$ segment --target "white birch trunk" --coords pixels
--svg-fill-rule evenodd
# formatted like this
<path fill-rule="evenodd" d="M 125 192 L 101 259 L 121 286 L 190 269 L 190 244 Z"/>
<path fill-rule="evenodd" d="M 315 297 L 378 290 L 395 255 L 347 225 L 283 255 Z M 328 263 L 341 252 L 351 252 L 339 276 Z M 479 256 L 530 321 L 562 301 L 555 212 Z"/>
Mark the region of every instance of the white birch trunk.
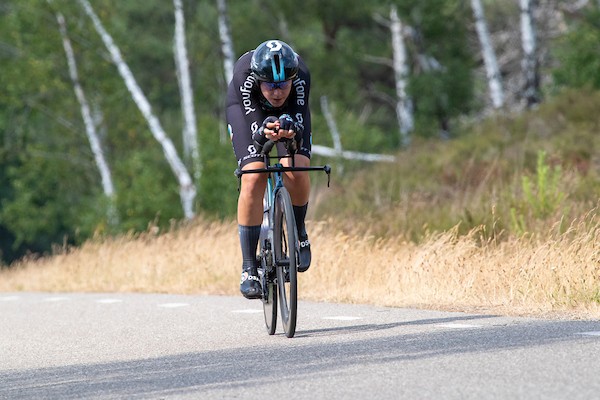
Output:
<path fill-rule="evenodd" d="M 338 130 L 337 125 L 333 116 L 329 110 L 327 97 L 322 95 L 321 100 L 321 105 L 322 111 L 332 136 L 334 146 L 334 150 L 341 156 L 342 152 L 342 148 L 340 135 Z"/>
<path fill-rule="evenodd" d="M 334 146 L 334 150 L 337 155 L 337 157 L 342 158 L 343 153 L 340 134 L 335 120 L 329 109 L 327 97 L 323 95 L 320 99 L 322 112 L 325 118 L 331 134 Z M 340 163 L 337 167 L 340 174 L 343 173 L 343 165 Z"/>
<path fill-rule="evenodd" d="M 80 106 L 80 108 L 85 127 L 86 133 L 94 158 L 97 167 L 101 177 L 103 192 L 108 200 L 107 218 L 110 225 L 114 226 L 118 224 L 118 215 L 115 202 L 115 191 L 110 169 L 106 161 L 99 137 L 96 130 L 96 126 L 92 117 L 89 104 L 79 80 L 76 61 L 70 39 L 69 39 L 65 20 L 62 13 L 57 12 L 56 16 L 68 64 L 69 75 L 73 85 L 75 94 Z"/>
<path fill-rule="evenodd" d="M 185 166 L 177 154 L 177 152 L 172 142 L 168 137 L 158 119 L 154 114 L 148 101 L 136 81 L 128 66 L 123 59 L 121 53 L 95 13 L 87 0 L 79 0 L 86 13 L 92 20 L 95 28 L 101 37 L 128 89 L 132 95 L 133 99 L 145 118 L 154 137 L 161 145 L 166 158 L 179 183 L 180 189 L 180 196 L 185 217 L 190 220 L 194 216 L 193 205 L 194 199 L 196 195 L 196 189 L 188 172 Z"/>
<path fill-rule="evenodd" d="M 396 112 L 398 120 L 400 133 L 400 139 L 402 146 L 408 146 L 410 143 L 410 134 L 413 130 L 414 124 L 412 105 L 412 101 L 406 92 L 408 71 L 407 54 L 402 33 L 402 24 L 398 16 L 396 7 L 391 5 L 390 16 L 391 24 L 390 28 L 392 36 L 393 56 L 393 65 L 395 76 L 397 101 L 396 106 Z"/>
<path fill-rule="evenodd" d="M 341 158 L 351 160 L 357 160 L 371 162 L 395 162 L 396 160 L 394 156 L 389 155 L 369 153 L 365 153 L 353 151 L 342 151 L 341 154 L 335 149 L 329 147 L 318 145 L 312 145 L 312 150 L 313 154 L 329 157 L 335 157 L 337 158 L 341 156 Z"/>
<path fill-rule="evenodd" d="M 181 99 L 184 124 L 183 133 L 184 158 L 192 164 L 195 182 L 199 182 L 201 177 L 201 162 L 199 153 L 196 116 L 194 108 L 193 93 L 191 79 L 189 71 L 189 62 L 186 45 L 185 32 L 185 19 L 181 0 L 173 0 L 175 17 L 174 54 Z"/>
<path fill-rule="evenodd" d="M 331 133 L 334 145 L 333 149 L 328 147 L 317 145 L 312 145 L 312 152 L 315 154 L 328 157 L 333 157 L 354 160 L 359 160 L 371 162 L 395 162 L 395 157 L 393 156 L 380 154 L 366 153 L 350 151 L 345 151 L 342 149 L 341 138 L 337 125 L 333 116 L 329 110 L 327 96 L 322 96 L 320 100 L 323 113 Z"/>
<path fill-rule="evenodd" d="M 223 57 L 224 71 L 227 85 L 232 80 L 234 64 L 235 60 L 234 57 L 233 44 L 230 32 L 227 13 L 226 0 L 217 0 L 218 14 L 218 24 L 221 43 L 221 48 Z"/>
<path fill-rule="evenodd" d="M 504 99 L 500 73 L 495 53 L 491 43 L 490 37 L 485 18 L 481 0 L 471 0 L 471 4 L 475 20 L 476 29 L 481 46 L 486 72 L 490 94 L 493 106 L 497 109 L 503 107 L 504 103 Z"/>
<path fill-rule="evenodd" d="M 525 82 L 524 92 L 523 95 L 529 107 L 539 102 L 539 84 L 538 69 L 536 53 L 536 42 L 533 13 L 535 0 L 520 0 L 521 17 L 520 19 L 523 54 L 522 66 Z"/>

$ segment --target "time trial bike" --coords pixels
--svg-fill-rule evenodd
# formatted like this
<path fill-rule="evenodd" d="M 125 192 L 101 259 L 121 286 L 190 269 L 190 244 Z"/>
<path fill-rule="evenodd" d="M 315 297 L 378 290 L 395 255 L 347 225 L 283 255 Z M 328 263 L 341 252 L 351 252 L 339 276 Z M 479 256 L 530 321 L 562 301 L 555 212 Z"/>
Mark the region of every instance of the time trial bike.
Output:
<path fill-rule="evenodd" d="M 327 165 L 321 166 L 295 167 L 294 156 L 297 150 L 297 142 L 293 139 L 284 140 L 288 153 L 283 156 L 270 156 L 269 153 L 276 143 L 270 140 L 264 145 L 261 154 L 264 158 L 265 168 L 244 170 L 236 169 L 235 174 L 241 182 L 241 175 L 248 174 L 263 173 L 267 174 L 267 185 L 263 201 L 264 209 L 259 245 L 259 252 L 258 257 L 260 264 L 258 270 L 261 281 L 263 309 L 266 328 L 269 335 L 273 335 L 276 331 L 277 315 L 277 305 L 278 301 L 284 333 L 289 338 L 295 336 L 297 316 L 297 273 L 300 247 L 292 203 L 289 193 L 284 185 L 283 177 L 285 172 L 306 171 L 324 171 L 327 175 L 329 187 L 331 168 Z M 281 164 L 281 158 L 289 158 L 292 166 L 285 166 Z M 271 159 L 279 160 L 271 166 Z"/>

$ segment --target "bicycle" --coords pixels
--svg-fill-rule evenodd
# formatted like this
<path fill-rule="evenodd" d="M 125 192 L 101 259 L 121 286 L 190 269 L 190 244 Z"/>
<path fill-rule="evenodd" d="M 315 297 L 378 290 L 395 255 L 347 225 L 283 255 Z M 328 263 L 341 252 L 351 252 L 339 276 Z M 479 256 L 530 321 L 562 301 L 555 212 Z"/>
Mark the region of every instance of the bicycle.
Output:
<path fill-rule="evenodd" d="M 264 208 L 259 245 L 259 255 L 260 265 L 258 269 L 263 291 L 262 298 L 265 323 L 268 334 L 272 335 L 276 332 L 278 298 L 283 328 L 287 337 L 291 338 L 295 335 L 297 315 L 297 269 L 299 262 L 299 242 L 295 219 L 290 196 L 283 183 L 283 173 L 291 171 L 323 171 L 327 174 L 329 187 L 331 168 L 327 165 L 321 166 L 295 167 L 294 156 L 297 149 L 297 144 L 295 140 L 284 140 L 289 153 L 281 157 L 268 155 L 276 142 L 269 140 L 263 147 L 261 154 L 264 158 L 265 168 L 246 170 L 236 169 L 235 174 L 241 183 L 241 176 L 245 174 L 260 173 L 267 173 L 267 185 L 263 202 Z M 279 161 L 271 166 L 271 159 L 291 158 L 291 166 L 286 167 Z"/>

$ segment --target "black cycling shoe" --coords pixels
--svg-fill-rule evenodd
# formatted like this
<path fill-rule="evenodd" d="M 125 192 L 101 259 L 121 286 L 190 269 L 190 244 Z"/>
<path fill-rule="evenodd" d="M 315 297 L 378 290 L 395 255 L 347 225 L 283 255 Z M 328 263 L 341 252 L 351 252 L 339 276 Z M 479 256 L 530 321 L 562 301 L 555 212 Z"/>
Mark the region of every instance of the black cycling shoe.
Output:
<path fill-rule="evenodd" d="M 310 243 L 307 235 L 299 237 L 299 242 L 300 252 L 299 259 L 300 257 L 300 262 L 298 266 L 298 272 L 304 272 L 309 269 L 311 262 L 311 256 Z"/>
<path fill-rule="evenodd" d="M 258 274 L 257 267 L 254 266 L 250 267 L 244 267 L 241 275 L 240 286 L 240 290 L 244 297 L 248 299 L 258 299 L 262 298 L 262 287 L 260 282 L 260 278 Z"/>

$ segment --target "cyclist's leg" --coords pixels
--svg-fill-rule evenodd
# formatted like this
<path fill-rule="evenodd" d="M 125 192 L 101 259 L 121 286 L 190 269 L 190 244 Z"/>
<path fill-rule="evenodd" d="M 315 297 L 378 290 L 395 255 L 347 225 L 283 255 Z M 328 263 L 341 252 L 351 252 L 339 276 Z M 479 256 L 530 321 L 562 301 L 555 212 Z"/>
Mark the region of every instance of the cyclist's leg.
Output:
<path fill-rule="evenodd" d="M 260 226 L 263 218 L 263 200 L 267 179 L 266 174 L 242 174 L 240 191 L 238 201 L 237 216 L 238 224 L 246 226 Z M 264 168 L 264 162 L 250 162 L 241 168 L 244 170 Z"/>
<path fill-rule="evenodd" d="M 294 172 L 286 172 L 284 175 L 284 183 L 291 197 L 294 206 L 303 206 L 308 202 L 310 193 L 310 177 L 308 171 L 296 171 Z M 306 167 L 310 166 L 310 159 L 304 155 L 296 154 L 295 157 L 295 167 Z M 288 158 L 282 158 L 281 161 L 284 166 L 291 166 L 291 160 Z"/>
<path fill-rule="evenodd" d="M 261 298 L 262 292 L 257 270 L 256 251 L 260 234 L 260 227 L 262 220 L 262 200 L 266 184 L 266 177 L 262 174 L 247 174 L 242 176 L 238 204 L 238 227 L 240 243 L 242 254 L 242 274 L 240 284 L 240 290 L 245 297 L 252 298 Z M 264 166 L 261 156 L 257 152 L 252 142 L 251 134 L 244 118 L 243 112 L 239 105 L 233 104 L 227 108 L 228 129 L 232 140 L 232 146 L 241 169 L 249 169 L 260 168 Z"/>
<path fill-rule="evenodd" d="M 242 273 L 240 283 L 240 290 L 245 297 L 250 298 L 260 298 L 262 295 L 262 290 L 258 276 L 256 255 L 257 247 L 260 235 L 261 224 L 263 216 L 263 197 L 266 186 L 266 176 L 263 174 L 244 174 L 242 178 L 238 203 L 238 226 L 241 250 L 242 252 Z M 264 163 L 259 162 L 252 162 L 241 168 L 244 169 L 252 169 L 264 167 Z"/>

